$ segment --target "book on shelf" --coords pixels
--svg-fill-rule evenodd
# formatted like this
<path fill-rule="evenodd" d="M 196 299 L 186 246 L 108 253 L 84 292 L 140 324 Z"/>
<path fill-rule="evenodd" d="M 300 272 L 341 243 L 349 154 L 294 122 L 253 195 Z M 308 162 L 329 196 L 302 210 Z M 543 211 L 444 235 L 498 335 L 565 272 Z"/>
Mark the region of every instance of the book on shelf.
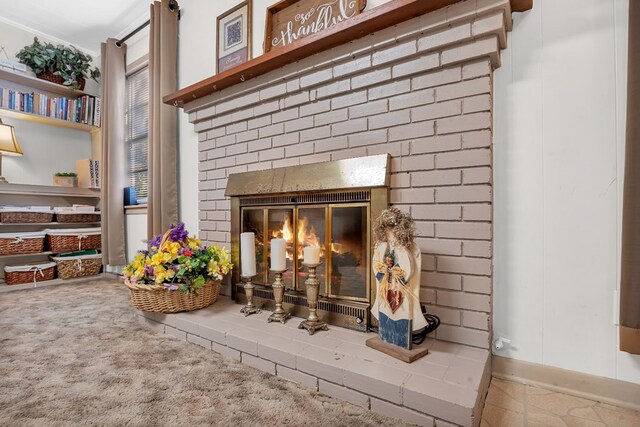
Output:
<path fill-rule="evenodd" d="M 100 98 L 90 95 L 84 95 L 75 99 L 52 96 L 36 92 L 24 92 L 2 87 L 0 87 L 0 108 L 28 113 L 56 119 L 95 126 L 99 126 L 100 122 Z"/>
<path fill-rule="evenodd" d="M 89 188 L 100 189 L 100 161 L 92 159 L 81 159 L 76 161 L 76 168 L 78 176 L 78 186 L 81 188 Z"/>

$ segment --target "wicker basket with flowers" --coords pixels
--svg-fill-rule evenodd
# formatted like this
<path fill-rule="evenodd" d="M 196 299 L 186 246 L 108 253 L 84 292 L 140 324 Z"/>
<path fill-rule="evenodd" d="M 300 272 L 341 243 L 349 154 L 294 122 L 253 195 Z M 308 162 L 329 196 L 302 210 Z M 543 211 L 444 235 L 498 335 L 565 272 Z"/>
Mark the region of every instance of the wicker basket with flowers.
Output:
<path fill-rule="evenodd" d="M 233 269 L 227 249 L 216 246 L 205 246 L 196 237 L 190 237 L 183 223 L 171 227 L 165 233 L 149 240 L 147 250 L 140 251 L 132 262 L 126 266 L 123 272 L 126 286 L 129 288 L 133 305 L 143 311 L 169 313 L 194 310 L 206 307 L 215 302 L 218 295 L 220 283 L 226 275 Z"/>

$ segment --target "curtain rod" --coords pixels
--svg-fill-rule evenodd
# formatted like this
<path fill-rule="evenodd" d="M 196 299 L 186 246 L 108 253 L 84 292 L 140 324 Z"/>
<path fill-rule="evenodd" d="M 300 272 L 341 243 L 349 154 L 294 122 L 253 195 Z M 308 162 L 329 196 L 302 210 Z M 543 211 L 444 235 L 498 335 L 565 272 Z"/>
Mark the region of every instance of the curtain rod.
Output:
<path fill-rule="evenodd" d="M 150 20 L 147 21 L 126 35 L 121 39 L 115 42 L 116 46 L 121 47 L 122 43 L 123 43 L 130 38 L 146 27 L 150 24 Z M 169 0 L 169 10 L 173 12 L 178 10 L 178 19 L 180 19 L 180 12 L 178 2 L 175 0 Z"/>

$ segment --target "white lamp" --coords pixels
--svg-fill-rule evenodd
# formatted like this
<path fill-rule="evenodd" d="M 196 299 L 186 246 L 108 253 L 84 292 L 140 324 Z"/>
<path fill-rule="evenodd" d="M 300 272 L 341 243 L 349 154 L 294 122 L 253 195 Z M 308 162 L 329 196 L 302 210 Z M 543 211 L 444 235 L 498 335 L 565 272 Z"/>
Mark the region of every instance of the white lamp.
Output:
<path fill-rule="evenodd" d="M 6 179 L 2 175 L 2 155 L 18 156 L 22 156 L 23 154 L 21 149 L 17 141 L 15 134 L 14 127 L 10 125 L 4 124 L 0 118 L 0 183 L 7 183 Z"/>

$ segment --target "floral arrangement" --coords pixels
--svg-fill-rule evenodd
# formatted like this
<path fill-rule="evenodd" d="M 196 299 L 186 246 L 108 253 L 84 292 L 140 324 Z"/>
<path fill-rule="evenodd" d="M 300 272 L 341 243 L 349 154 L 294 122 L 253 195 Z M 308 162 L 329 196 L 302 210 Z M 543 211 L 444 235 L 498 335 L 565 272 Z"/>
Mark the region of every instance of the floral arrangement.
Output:
<path fill-rule="evenodd" d="M 125 267 L 123 271 L 124 276 L 132 283 L 155 285 L 162 285 L 171 291 L 178 290 L 185 294 L 194 293 L 209 280 L 219 281 L 233 269 L 228 250 L 217 246 L 204 246 L 200 240 L 194 237 L 190 237 L 183 223 L 171 226 L 168 231 L 149 240 L 147 250 L 140 251 L 132 262 Z"/>

